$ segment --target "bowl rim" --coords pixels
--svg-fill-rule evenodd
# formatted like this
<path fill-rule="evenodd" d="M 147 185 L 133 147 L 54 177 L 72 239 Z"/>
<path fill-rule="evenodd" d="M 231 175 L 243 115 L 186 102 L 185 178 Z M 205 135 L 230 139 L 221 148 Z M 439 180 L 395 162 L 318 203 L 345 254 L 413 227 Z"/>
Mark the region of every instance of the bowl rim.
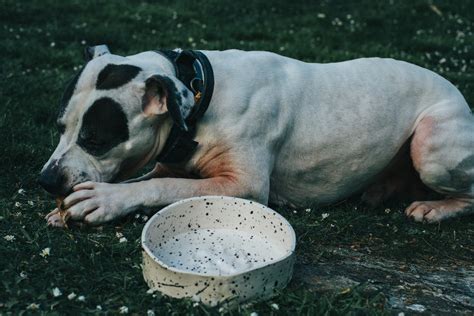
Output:
<path fill-rule="evenodd" d="M 177 273 L 184 275 L 196 276 L 208 278 L 229 278 L 237 276 L 259 269 L 282 262 L 295 253 L 296 241 L 296 235 L 292 226 L 283 216 L 274 210 L 258 202 L 246 199 L 221 195 L 208 195 L 204 196 L 193 197 L 181 200 L 171 204 L 158 211 L 149 219 L 142 230 L 141 239 L 141 247 L 151 259 L 165 269 Z M 232 274 L 218 275 L 186 271 L 168 265 L 158 258 L 149 248 L 146 241 L 145 235 L 155 218 L 163 215 L 171 209 L 185 203 L 196 200 L 205 200 L 203 199 L 236 200 L 244 202 L 250 202 L 264 211 L 270 212 L 274 212 L 276 216 L 280 218 L 289 231 L 291 240 L 290 251 L 279 259 L 269 263 L 265 263 L 246 270 L 243 270 Z"/>

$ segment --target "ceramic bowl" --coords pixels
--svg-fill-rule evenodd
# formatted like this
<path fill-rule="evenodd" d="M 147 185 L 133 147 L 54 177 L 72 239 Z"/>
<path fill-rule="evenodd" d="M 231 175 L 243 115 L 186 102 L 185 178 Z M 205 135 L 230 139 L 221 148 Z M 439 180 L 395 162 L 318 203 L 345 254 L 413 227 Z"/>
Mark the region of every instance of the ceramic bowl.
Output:
<path fill-rule="evenodd" d="M 150 288 L 176 298 L 190 297 L 212 306 L 223 303 L 263 299 L 270 297 L 277 291 L 285 287 L 291 278 L 294 262 L 295 234 L 293 229 L 286 219 L 270 208 L 255 202 L 243 199 L 223 196 L 206 196 L 182 200 L 166 207 L 152 217 L 144 227 L 141 240 L 143 251 L 143 275 Z"/>

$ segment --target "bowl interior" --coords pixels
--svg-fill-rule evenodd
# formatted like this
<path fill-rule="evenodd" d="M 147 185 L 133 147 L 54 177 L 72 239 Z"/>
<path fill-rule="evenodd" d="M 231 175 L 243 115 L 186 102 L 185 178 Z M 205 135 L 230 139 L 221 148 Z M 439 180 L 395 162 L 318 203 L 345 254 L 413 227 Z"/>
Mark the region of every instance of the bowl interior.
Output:
<path fill-rule="evenodd" d="M 153 259 L 169 269 L 181 272 L 201 275 L 228 276 L 238 274 L 264 266 L 282 260 L 293 253 L 295 245 L 295 236 L 292 227 L 282 216 L 269 208 L 258 203 L 242 199 L 219 196 L 210 196 L 184 200 L 171 205 L 162 210 L 151 218 L 145 227 L 142 237 L 142 243 L 144 248 Z"/>

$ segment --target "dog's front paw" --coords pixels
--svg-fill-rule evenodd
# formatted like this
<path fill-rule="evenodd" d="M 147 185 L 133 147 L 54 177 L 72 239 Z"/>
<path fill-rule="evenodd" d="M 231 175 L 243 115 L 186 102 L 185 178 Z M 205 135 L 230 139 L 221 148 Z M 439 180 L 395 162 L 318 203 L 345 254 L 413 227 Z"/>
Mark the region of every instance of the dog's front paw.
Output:
<path fill-rule="evenodd" d="M 439 222 L 443 218 L 440 213 L 436 206 L 431 203 L 427 202 L 414 202 L 405 210 L 405 214 L 410 218 L 418 222 L 426 222 L 430 223 Z"/>
<path fill-rule="evenodd" d="M 413 202 L 405 211 L 406 215 L 411 218 L 418 222 L 436 223 L 441 221 L 455 216 L 460 213 L 467 212 L 473 209 L 474 202 L 471 200 L 451 199 L 442 200 L 434 201 L 429 201 Z"/>
<path fill-rule="evenodd" d="M 110 221 L 123 216 L 133 211 L 134 207 L 130 203 L 133 199 L 128 198 L 130 193 L 126 189 L 126 185 L 122 184 L 99 183 L 93 182 L 86 182 L 74 186 L 74 192 L 64 200 L 64 206 L 72 220 L 81 220 L 88 224 L 97 225 Z"/>

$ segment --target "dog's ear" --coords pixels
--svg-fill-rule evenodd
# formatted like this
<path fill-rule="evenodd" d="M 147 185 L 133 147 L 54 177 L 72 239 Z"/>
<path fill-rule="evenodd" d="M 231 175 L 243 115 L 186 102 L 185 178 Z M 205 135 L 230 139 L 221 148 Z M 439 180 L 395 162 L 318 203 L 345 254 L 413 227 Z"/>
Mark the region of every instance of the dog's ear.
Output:
<path fill-rule="evenodd" d="M 87 62 L 95 58 L 105 54 L 109 54 L 110 52 L 108 47 L 106 46 L 108 45 L 98 45 L 96 46 L 89 46 L 84 49 L 84 58 L 86 62 Z"/>
<path fill-rule="evenodd" d="M 153 75 L 146 80 L 145 85 L 145 92 L 142 103 L 143 112 L 147 115 L 160 115 L 168 112 L 175 123 L 183 130 L 187 131 L 188 128 L 185 122 L 185 118 L 191 109 L 193 102 L 193 98 L 189 99 L 189 91 L 185 90 L 179 91 L 177 86 L 182 85 L 184 90 L 184 85 L 179 82 L 176 82 L 169 77 L 160 75 Z"/>

